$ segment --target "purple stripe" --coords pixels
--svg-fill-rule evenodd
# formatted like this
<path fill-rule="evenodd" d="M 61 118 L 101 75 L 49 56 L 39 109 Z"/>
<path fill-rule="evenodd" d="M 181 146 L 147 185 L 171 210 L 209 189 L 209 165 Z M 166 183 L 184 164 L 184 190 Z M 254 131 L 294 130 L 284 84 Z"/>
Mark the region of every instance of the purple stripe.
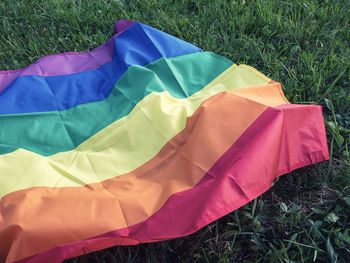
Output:
<path fill-rule="evenodd" d="M 21 69 L 4 71 L 0 71 L 0 93 L 16 78 L 20 76 L 32 75 L 49 76 L 53 76 L 77 73 L 83 71 L 95 69 L 103 65 L 112 61 L 113 51 L 113 39 L 136 22 L 135 21 L 119 20 L 114 24 L 115 35 L 102 45 L 91 51 L 85 52 L 67 52 L 45 56 L 40 58 L 33 64 Z"/>

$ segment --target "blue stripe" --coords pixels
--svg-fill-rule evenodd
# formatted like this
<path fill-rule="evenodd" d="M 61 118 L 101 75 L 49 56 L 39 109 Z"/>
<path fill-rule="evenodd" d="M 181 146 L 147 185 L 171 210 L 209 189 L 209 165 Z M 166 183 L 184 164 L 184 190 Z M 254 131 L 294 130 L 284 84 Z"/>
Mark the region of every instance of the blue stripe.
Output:
<path fill-rule="evenodd" d="M 112 62 L 106 64 L 96 69 L 67 75 L 53 76 L 40 76 L 32 75 L 19 77 L 8 86 L 4 92 L 0 94 L 0 114 L 9 114 L 65 110 L 76 106 L 80 104 L 103 100 L 108 96 L 117 80 L 123 75 L 130 66 L 135 65 L 144 66 L 163 57 L 167 58 L 199 52 L 203 51 L 193 45 L 160 31 L 148 26 L 138 23 L 136 23 L 114 39 L 114 52 Z"/>

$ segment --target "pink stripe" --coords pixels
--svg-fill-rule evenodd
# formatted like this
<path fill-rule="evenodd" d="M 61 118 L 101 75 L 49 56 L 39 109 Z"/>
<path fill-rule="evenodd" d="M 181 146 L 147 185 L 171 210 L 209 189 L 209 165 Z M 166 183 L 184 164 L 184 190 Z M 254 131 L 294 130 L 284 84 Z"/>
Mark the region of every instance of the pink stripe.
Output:
<path fill-rule="evenodd" d="M 95 69 L 111 61 L 113 54 L 113 39 L 116 37 L 129 27 L 135 23 L 135 21 L 119 20 L 114 24 L 115 35 L 102 45 L 91 51 L 85 52 L 67 52 L 45 56 L 40 58 L 33 64 L 21 69 L 4 71 L 0 71 L 0 93 L 16 78 L 20 76 L 31 75 L 52 76 L 77 73 L 83 71 Z"/>
<path fill-rule="evenodd" d="M 284 105 L 267 109 L 245 132 L 229 150 L 223 155 L 194 188 L 172 195 L 162 207 L 153 215 L 145 221 L 127 228 L 117 230 L 86 240 L 55 247 L 39 255 L 28 258 L 18 262 L 60 262 L 65 259 L 117 245 L 135 245 L 139 243 L 154 242 L 189 235 L 215 220 L 237 209 L 263 193 L 269 189 L 274 179 L 283 174 L 304 166 L 329 159 L 327 143 L 321 107 L 317 106 L 291 105 Z"/>

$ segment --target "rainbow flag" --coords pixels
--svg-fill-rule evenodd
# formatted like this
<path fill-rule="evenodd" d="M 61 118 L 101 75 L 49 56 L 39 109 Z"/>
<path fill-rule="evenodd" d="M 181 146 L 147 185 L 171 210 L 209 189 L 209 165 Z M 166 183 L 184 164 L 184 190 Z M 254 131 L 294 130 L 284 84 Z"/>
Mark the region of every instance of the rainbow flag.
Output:
<path fill-rule="evenodd" d="M 141 23 L 122 20 L 115 24 L 115 35 L 103 45 L 89 52 L 71 52 L 43 57 L 33 64 L 23 69 L 0 72 L 0 262 L 58 262 L 71 257 L 117 245 L 128 245 L 166 240 L 191 234 L 211 222 L 240 207 L 268 190 L 276 177 L 298 168 L 328 159 L 329 157 L 321 106 L 289 104 L 283 93 L 280 85 L 248 65 L 237 65 L 225 57 L 209 52 Z"/>

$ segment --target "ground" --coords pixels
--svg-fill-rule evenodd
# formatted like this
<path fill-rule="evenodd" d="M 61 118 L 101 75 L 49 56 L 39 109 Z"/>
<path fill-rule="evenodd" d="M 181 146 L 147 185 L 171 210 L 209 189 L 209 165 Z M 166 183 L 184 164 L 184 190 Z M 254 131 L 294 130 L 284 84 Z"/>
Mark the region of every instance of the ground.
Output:
<path fill-rule="evenodd" d="M 129 247 L 117 247 L 72 259 L 67 262 L 350 262 L 350 45 L 350 1 L 326 0 L 293 1 L 289 0 L 225 1 L 214 0 L 200 1 L 178 0 L 165 1 L 147 0 L 81 1 L 65 0 L 18 1 L 2 0 L 0 4 L 0 69 L 5 70 L 27 66 L 43 55 L 71 51 L 88 51 L 104 43 L 113 34 L 113 23 L 118 19 L 128 19 L 138 21 L 169 33 L 209 51 L 213 51 L 229 58 L 238 64 L 245 63 L 253 66 L 271 78 L 281 83 L 288 99 L 293 103 L 315 103 L 323 106 L 331 160 L 301 169 L 279 178 L 268 192 L 248 204 L 190 236 L 165 242 Z"/>

